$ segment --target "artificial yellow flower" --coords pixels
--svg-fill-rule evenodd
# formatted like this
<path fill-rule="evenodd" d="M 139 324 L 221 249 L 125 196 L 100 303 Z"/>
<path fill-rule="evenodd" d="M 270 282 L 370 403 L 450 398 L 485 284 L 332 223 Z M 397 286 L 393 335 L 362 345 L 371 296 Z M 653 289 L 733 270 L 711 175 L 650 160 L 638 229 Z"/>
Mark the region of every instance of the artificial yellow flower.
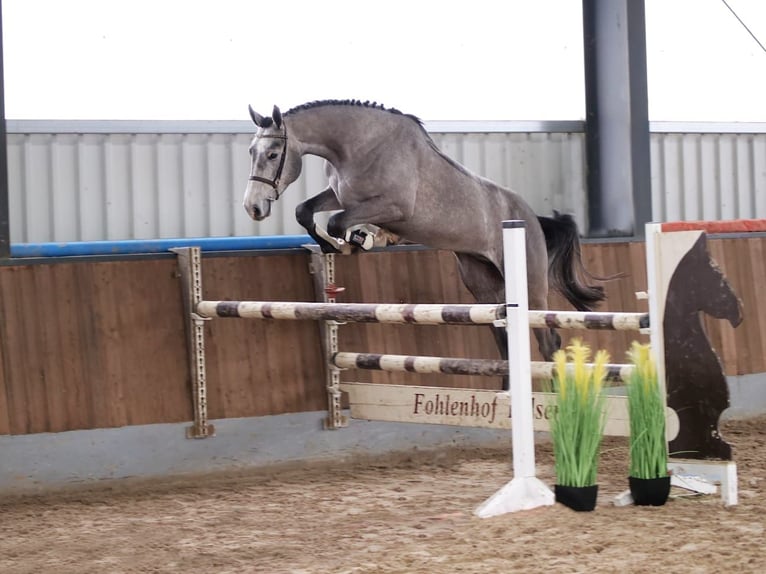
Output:
<path fill-rule="evenodd" d="M 564 398 L 566 394 L 566 383 L 568 379 L 567 374 L 567 356 L 565 350 L 558 350 L 553 354 L 553 359 L 555 366 L 556 379 L 558 383 L 559 391 L 562 398 Z"/>
<path fill-rule="evenodd" d="M 639 380 L 643 383 L 642 388 L 644 393 L 652 392 L 657 383 L 657 379 L 656 366 L 651 357 L 650 348 L 650 344 L 642 344 L 634 340 L 628 353 L 629 358 L 634 365 L 638 372 Z"/>
<path fill-rule="evenodd" d="M 604 349 L 597 351 L 594 362 L 594 367 L 592 373 L 592 382 L 595 393 L 600 393 L 607 375 L 607 365 L 610 359 L 609 353 Z"/>
<path fill-rule="evenodd" d="M 574 339 L 571 344 L 567 347 L 571 361 L 574 367 L 574 381 L 580 395 L 587 394 L 587 389 L 589 382 L 590 375 L 586 366 L 590 355 L 590 351 L 588 347 L 582 343 L 581 339 Z"/>

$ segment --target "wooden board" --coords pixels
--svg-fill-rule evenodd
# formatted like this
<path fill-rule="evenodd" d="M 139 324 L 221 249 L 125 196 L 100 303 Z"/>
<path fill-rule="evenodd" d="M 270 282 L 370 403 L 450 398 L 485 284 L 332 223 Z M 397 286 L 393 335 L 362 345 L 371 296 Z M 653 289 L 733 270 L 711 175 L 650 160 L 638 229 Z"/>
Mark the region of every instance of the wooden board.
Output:
<path fill-rule="evenodd" d="M 0 268 L 0 340 L 2 344 L 2 380 L 8 417 L 0 426 L 12 435 L 189 420 L 191 413 L 187 383 L 186 357 L 178 282 L 173 272 L 173 260 L 149 261 L 57 263 Z"/>
<path fill-rule="evenodd" d="M 7 263 L 0 267 L 0 434 L 18 434 L 182 421 L 191 419 L 191 400 L 180 288 L 174 259 L 152 260 L 71 262 L 22 265 Z M 326 409 L 325 366 L 316 322 L 216 319 L 206 323 L 209 415 L 212 419 L 322 410 Z M 427 250 L 402 253 L 368 253 L 336 258 L 338 283 L 346 288 L 339 301 L 367 303 L 473 303 L 472 298 L 460 281 L 452 253 Z M 761 285 L 766 284 L 766 237 L 710 239 L 711 252 L 744 302 L 745 321 L 735 330 L 725 321 L 705 317 L 705 325 L 728 375 L 766 372 L 766 298 L 760 297 Z M 306 253 L 203 258 L 203 291 L 207 299 L 234 299 L 316 301 Z M 488 326 L 344 325 L 339 329 L 341 351 L 493 359 L 500 358 Z M 625 274 L 605 284 L 609 299 L 600 308 L 606 311 L 646 312 L 646 301 L 637 301 L 633 292 L 647 290 L 643 242 L 583 244 L 583 255 L 590 270 L 597 275 Z M 342 377 L 354 381 L 500 390 L 500 377 L 470 377 L 348 370 Z M 565 343 L 579 336 L 594 349 L 608 349 L 614 362 L 622 362 L 632 339 L 648 340 L 640 334 L 597 331 L 560 331 Z M 571 309 L 558 295 L 552 295 L 548 306 L 553 309 Z M 540 360 L 536 342 L 532 339 L 532 360 Z"/>
<path fill-rule="evenodd" d="M 352 419 L 369 420 L 504 429 L 511 429 L 510 398 L 507 393 L 480 389 L 450 388 L 346 382 L 341 384 L 341 391 L 348 393 Z M 623 396 L 608 396 L 606 400 L 607 418 L 604 431 L 606 436 L 629 436 L 629 421 L 627 409 L 627 398 Z M 535 431 L 550 431 L 550 418 L 555 412 L 555 394 L 538 392 L 533 394 L 533 426 Z M 671 409 L 667 409 L 666 426 L 666 435 L 669 441 L 678 434 L 678 418 Z"/>
<path fill-rule="evenodd" d="M 319 335 L 319 324 L 315 321 L 282 321 L 235 319 L 208 320 L 205 327 L 209 418 L 234 418 L 326 409 L 324 364 Z M 314 292 L 309 267 L 309 254 L 276 255 L 249 257 L 203 258 L 203 292 L 207 298 L 224 300 L 241 299 L 259 300 L 314 301 Z"/>

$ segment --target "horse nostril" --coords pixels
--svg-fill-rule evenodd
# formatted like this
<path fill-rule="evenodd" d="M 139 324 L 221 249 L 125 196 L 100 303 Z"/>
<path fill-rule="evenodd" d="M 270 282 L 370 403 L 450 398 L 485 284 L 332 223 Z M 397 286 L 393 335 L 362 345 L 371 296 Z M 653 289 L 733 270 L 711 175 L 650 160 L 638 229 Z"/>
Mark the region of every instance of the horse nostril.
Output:
<path fill-rule="evenodd" d="M 253 206 L 252 209 L 252 215 L 253 219 L 259 219 L 261 215 L 261 211 L 257 206 Z"/>

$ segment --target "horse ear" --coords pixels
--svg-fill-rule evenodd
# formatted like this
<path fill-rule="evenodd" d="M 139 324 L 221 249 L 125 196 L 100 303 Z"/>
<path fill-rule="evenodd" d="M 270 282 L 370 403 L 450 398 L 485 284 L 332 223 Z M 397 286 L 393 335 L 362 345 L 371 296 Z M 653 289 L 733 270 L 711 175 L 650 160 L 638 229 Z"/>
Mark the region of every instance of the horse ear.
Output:
<path fill-rule="evenodd" d="M 251 105 L 249 105 L 248 108 L 250 116 L 255 125 L 259 127 L 266 127 L 263 125 L 264 121 L 264 117 L 259 114 L 253 109 Z"/>
<path fill-rule="evenodd" d="M 282 115 L 280 110 L 278 106 L 274 105 L 272 113 L 272 118 L 277 128 L 281 128 L 282 122 Z"/>

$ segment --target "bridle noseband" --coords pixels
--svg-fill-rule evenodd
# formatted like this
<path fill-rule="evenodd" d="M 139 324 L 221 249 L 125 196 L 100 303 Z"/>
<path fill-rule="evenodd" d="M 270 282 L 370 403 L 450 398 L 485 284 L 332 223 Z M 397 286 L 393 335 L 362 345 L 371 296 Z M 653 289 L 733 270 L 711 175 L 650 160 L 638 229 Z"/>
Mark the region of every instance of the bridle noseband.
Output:
<path fill-rule="evenodd" d="M 280 161 L 275 175 L 273 179 L 270 179 L 255 175 L 250 175 L 248 180 L 264 183 L 272 187 L 275 191 L 277 195 L 275 199 L 279 199 L 280 194 L 278 189 L 278 185 L 280 180 L 285 162 L 287 150 L 287 132 L 286 125 L 284 125 L 284 132 L 281 134 L 264 134 L 256 137 L 256 139 L 264 138 L 283 139 L 283 144 Z"/>

